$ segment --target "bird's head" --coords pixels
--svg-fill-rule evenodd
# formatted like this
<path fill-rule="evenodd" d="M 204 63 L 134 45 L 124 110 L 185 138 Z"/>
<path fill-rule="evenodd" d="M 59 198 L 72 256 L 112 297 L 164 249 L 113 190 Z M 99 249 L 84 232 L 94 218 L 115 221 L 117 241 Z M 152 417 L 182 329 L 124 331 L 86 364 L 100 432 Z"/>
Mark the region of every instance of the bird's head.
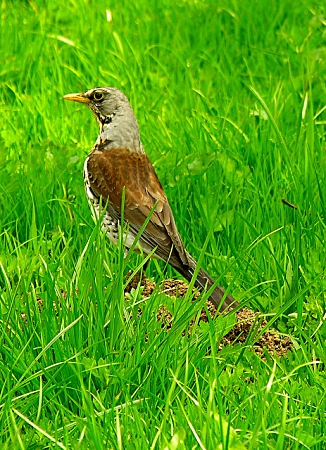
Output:
<path fill-rule="evenodd" d="M 92 112 L 100 125 L 101 126 L 112 122 L 116 116 L 122 116 L 127 115 L 133 112 L 129 102 L 127 98 L 119 89 L 111 87 L 97 87 L 82 93 L 66 94 L 63 99 L 77 102 L 85 104 Z"/>
<path fill-rule="evenodd" d="M 62 99 L 83 103 L 88 107 L 95 117 L 100 127 L 99 141 L 109 141 L 112 148 L 128 148 L 143 152 L 142 145 L 140 139 L 137 121 L 132 108 L 127 98 L 119 89 L 111 87 L 97 87 L 81 93 L 67 94 Z"/>

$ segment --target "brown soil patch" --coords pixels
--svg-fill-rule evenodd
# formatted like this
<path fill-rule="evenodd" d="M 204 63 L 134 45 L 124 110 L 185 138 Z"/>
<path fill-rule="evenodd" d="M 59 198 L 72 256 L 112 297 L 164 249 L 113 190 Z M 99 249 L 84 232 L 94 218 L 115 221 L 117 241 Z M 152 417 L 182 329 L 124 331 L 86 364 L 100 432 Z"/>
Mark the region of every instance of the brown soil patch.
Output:
<path fill-rule="evenodd" d="M 220 346 L 222 348 L 228 345 L 237 344 L 245 344 L 250 336 L 250 342 L 255 342 L 251 347 L 260 357 L 265 358 L 266 351 L 272 355 L 280 357 L 285 356 L 287 352 L 293 350 L 293 345 L 291 340 L 288 336 L 282 337 L 275 329 L 270 328 L 266 331 L 256 340 L 255 339 L 267 324 L 266 319 L 262 317 L 261 313 L 255 312 L 245 307 L 236 312 L 236 318 L 237 322 L 230 332 L 223 337 Z M 160 291 L 171 297 L 176 297 L 176 299 L 180 299 L 184 297 L 188 289 L 189 285 L 181 280 L 166 279 L 159 287 Z M 157 320 L 162 322 L 162 327 L 169 331 L 173 328 L 173 316 L 164 304 L 159 309 L 157 313 Z M 141 281 L 142 291 L 142 296 L 145 298 L 151 295 L 156 287 L 155 283 L 143 276 Z M 208 312 L 212 319 L 216 316 L 216 309 L 213 304 L 208 301 L 206 305 Z M 127 287 L 126 292 L 131 292 L 132 288 L 137 288 L 140 278 L 136 276 Z M 206 322 L 209 320 L 205 309 L 203 309 L 199 320 Z M 200 294 L 195 291 L 194 298 L 198 297 Z M 193 321 L 191 321 L 190 326 L 192 325 Z M 141 310 L 138 314 L 141 315 Z"/>

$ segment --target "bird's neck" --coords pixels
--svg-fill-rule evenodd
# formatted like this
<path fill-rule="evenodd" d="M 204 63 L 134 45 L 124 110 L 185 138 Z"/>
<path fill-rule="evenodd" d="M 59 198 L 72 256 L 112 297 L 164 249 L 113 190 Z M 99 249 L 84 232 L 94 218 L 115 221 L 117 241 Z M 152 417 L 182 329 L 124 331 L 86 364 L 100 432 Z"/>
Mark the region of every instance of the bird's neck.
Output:
<path fill-rule="evenodd" d="M 128 149 L 143 153 L 144 151 L 140 138 L 138 125 L 134 115 L 114 115 L 104 120 L 98 118 L 98 122 L 100 127 L 100 133 L 97 140 L 97 144 L 105 141 L 109 144 L 105 145 L 107 149 L 116 148 L 128 148 Z"/>

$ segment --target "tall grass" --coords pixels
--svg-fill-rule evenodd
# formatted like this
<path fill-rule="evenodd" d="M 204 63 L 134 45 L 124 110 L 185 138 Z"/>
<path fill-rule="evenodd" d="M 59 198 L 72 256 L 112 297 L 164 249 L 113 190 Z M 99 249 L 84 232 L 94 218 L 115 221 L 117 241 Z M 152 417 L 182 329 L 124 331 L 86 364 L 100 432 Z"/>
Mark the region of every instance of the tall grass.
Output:
<path fill-rule="evenodd" d="M 0 106 L 2 121 L 0 136 L 0 287 L 0 430 L 2 449 L 67 448 L 266 449 L 324 449 L 325 419 L 325 326 L 325 194 L 326 190 L 325 155 L 325 7 L 314 0 L 302 2 L 179 1 L 115 2 L 72 0 L 67 2 L 1 1 L 0 56 Z M 157 291 L 144 302 L 136 291 L 128 303 L 122 299 L 126 273 L 142 265 L 141 257 L 133 255 L 126 263 L 121 246 L 111 247 L 93 222 L 84 196 L 82 164 L 97 135 L 96 124 L 87 109 L 63 102 L 62 95 L 99 85 L 112 85 L 124 90 L 136 112 L 143 142 L 169 198 L 179 230 L 189 252 L 198 258 L 209 235 L 202 265 L 245 304 L 269 315 L 278 331 L 291 335 L 296 349 L 287 358 L 260 360 L 247 345 L 219 350 L 219 343 L 231 317 L 205 323 L 184 334 L 191 318 L 200 312 L 202 303 L 173 301 Z M 164 303 L 173 311 L 173 332 L 163 332 L 155 311 Z M 157 281 L 176 273 L 153 261 L 147 273 Z M 139 304 L 143 315 L 137 318 Z"/>

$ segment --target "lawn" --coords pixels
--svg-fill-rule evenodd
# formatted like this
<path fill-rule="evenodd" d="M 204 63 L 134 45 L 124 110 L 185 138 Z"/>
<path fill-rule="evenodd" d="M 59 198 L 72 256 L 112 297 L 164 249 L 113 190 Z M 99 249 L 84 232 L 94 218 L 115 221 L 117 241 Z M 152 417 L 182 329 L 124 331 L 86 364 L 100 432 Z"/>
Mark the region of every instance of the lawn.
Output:
<path fill-rule="evenodd" d="M 0 449 L 245 449 L 325 449 L 326 428 L 325 325 L 326 293 L 326 143 L 326 9 L 319 0 L 281 1 L 148 0 L 115 2 L 76 0 L 44 2 L 40 0 L 0 1 L 0 110 L 2 121 L 0 132 Z M 186 249 L 245 306 L 265 316 L 268 328 L 292 339 L 293 349 L 282 357 L 266 353 L 263 358 L 254 351 L 255 333 L 222 349 L 220 343 L 235 321 L 234 313 L 203 323 L 198 320 L 206 299 L 205 293 L 193 302 L 190 288 L 184 300 L 169 297 L 157 289 L 147 298 L 139 285 L 125 298 L 124 290 L 128 272 L 137 272 L 143 263 L 142 255 L 132 254 L 125 260 L 122 241 L 113 248 L 91 217 L 83 186 L 83 163 L 97 136 L 97 124 L 85 106 L 63 101 L 61 96 L 102 85 L 115 86 L 127 94 L 138 120 L 142 141 L 167 194 Z M 163 262 L 151 261 L 146 275 L 158 285 L 165 279 L 181 277 Z M 157 319 L 157 312 L 164 304 L 174 317 L 171 331 Z"/>

